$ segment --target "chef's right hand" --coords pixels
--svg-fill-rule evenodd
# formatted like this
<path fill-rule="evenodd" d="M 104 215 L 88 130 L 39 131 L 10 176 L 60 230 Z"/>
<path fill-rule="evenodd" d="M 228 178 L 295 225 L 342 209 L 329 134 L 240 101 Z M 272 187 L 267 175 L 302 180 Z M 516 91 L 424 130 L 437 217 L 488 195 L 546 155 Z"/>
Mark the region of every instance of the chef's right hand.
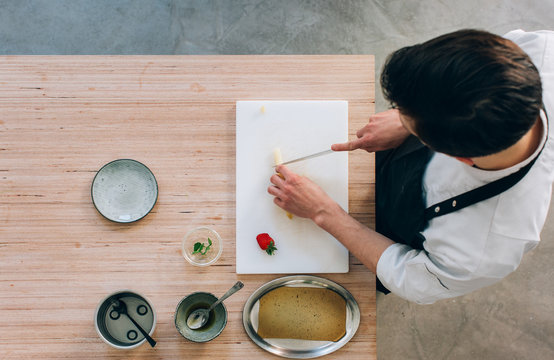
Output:
<path fill-rule="evenodd" d="M 371 152 L 386 150 L 397 147 L 403 143 L 410 134 L 401 122 L 399 112 L 395 109 L 385 111 L 375 114 L 370 117 L 367 125 L 357 131 L 357 139 L 345 143 L 333 144 L 331 148 L 335 151 L 351 151 L 357 149 L 362 149 Z"/>

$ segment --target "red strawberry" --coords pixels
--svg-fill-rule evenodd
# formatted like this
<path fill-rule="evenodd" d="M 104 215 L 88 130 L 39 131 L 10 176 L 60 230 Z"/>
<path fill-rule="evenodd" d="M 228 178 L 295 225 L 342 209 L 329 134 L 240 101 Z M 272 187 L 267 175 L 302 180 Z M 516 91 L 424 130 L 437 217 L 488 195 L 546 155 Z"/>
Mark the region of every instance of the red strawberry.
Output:
<path fill-rule="evenodd" d="M 266 233 L 262 233 L 262 234 L 257 235 L 256 239 L 261 249 L 265 251 L 270 255 L 274 255 L 274 251 L 277 250 L 274 240 Z"/>

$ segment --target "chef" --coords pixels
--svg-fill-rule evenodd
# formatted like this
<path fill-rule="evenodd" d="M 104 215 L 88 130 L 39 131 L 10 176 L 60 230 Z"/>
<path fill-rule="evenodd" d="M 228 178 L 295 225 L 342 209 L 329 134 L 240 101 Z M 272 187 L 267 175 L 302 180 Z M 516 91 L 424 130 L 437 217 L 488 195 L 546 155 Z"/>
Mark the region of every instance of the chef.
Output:
<path fill-rule="evenodd" d="M 379 290 L 422 304 L 429 304 L 441 299 L 456 297 L 498 282 L 517 268 L 525 254 L 538 244 L 549 206 L 554 175 L 554 145 L 547 115 L 554 114 L 554 31 L 527 32 L 516 30 L 501 37 L 484 31 L 462 30 L 432 39 L 424 43 L 403 48 L 389 55 L 380 78 L 383 92 L 393 109 L 371 116 L 367 125 L 357 132 L 357 140 L 331 146 L 334 151 L 350 151 L 361 149 L 376 153 L 376 231 L 369 229 L 350 216 L 316 184 L 281 165 L 275 169 L 282 177 L 273 174 L 268 191 L 278 206 L 298 216 L 308 218 L 335 237 L 372 271 L 377 275 Z"/>

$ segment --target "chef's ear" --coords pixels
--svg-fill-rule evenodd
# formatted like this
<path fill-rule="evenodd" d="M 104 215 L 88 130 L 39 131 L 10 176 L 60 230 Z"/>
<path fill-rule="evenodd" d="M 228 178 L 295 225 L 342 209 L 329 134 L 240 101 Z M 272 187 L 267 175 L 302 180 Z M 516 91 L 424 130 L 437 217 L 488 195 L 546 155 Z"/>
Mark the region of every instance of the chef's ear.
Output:
<path fill-rule="evenodd" d="M 458 160 L 470 166 L 472 166 L 474 165 L 474 161 L 470 158 L 466 157 L 454 157 Z"/>

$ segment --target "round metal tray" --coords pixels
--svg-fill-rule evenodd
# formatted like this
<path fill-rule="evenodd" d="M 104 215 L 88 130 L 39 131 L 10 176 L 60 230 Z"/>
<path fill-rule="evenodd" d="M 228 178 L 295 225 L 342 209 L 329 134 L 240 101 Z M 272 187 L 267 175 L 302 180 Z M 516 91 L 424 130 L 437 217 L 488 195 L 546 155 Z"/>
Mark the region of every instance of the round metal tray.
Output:
<path fill-rule="evenodd" d="M 357 330 L 360 322 L 360 312 L 358 304 L 352 295 L 343 287 L 327 279 L 319 277 L 307 275 L 296 275 L 279 278 L 269 282 L 260 287 L 250 296 L 245 305 L 243 311 L 243 324 L 246 332 L 253 342 L 268 352 L 287 358 L 304 359 L 319 357 L 333 352 L 341 348 L 353 337 Z M 338 342 L 285 339 L 264 339 L 257 334 L 259 302 L 259 299 L 269 292 L 283 286 L 310 287 L 326 288 L 334 291 L 340 295 L 345 299 L 347 308 L 346 333 Z"/>

